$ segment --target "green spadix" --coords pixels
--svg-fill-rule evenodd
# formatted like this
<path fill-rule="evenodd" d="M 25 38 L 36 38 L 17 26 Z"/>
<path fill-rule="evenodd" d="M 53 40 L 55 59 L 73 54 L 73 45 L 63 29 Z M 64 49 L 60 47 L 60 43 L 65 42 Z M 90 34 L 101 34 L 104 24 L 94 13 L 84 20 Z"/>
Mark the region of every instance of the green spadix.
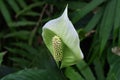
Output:
<path fill-rule="evenodd" d="M 57 64 L 60 62 L 61 62 L 60 67 L 61 68 L 70 66 L 75 64 L 82 59 L 83 59 L 83 54 L 79 46 L 80 44 L 79 36 L 78 35 L 75 29 L 74 28 L 73 24 L 71 22 L 68 17 L 67 12 L 68 7 L 66 7 L 66 8 L 61 16 L 55 19 L 48 21 L 43 27 L 42 32 L 43 30 L 42 35 L 43 39 L 47 47 L 51 53 L 53 57 Z"/>

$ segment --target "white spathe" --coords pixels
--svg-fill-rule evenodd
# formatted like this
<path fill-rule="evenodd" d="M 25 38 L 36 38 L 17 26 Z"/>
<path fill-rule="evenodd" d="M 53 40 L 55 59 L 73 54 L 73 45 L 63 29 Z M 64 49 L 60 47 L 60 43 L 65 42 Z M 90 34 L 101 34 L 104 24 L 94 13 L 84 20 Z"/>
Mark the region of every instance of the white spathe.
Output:
<path fill-rule="evenodd" d="M 51 20 L 48 22 L 43 26 L 43 34 L 42 32 L 43 39 L 46 45 L 52 54 L 53 54 L 52 46 L 50 40 L 51 42 L 52 37 L 56 36 L 55 35 L 59 36 L 62 41 L 64 45 L 63 48 L 64 48 L 63 51 L 63 58 L 61 62 L 61 67 L 66 67 L 72 65 L 76 63 L 80 60 L 83 59 L 83 54 L 79 46 L 80 44 L 79 36 L 78 35 L 73 25 L 69 19 L 67 13 L 68 7 L 66 7 L 66 8 L 61 16 L 56 19 Z"/>

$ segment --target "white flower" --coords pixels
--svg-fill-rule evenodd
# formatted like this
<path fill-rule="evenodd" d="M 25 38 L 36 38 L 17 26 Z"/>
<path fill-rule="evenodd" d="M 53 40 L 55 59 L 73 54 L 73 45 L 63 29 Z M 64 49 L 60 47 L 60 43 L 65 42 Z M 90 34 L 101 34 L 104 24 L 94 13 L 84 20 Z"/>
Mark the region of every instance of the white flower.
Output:
<path fill-rule="evenodd" d="M 43 31 L 42 33 L 43 39 L 47 47 L 50 51 L 54 58 L 57 64 L 58 64 L 59 61 L 61 61 L 61 65 L 60 66 L 61 68 L 73 65 L 75 64 L 82 59 L 83 59 L 83 54 L 79 46 L 80 44 L 79 36 L 78 35 L 73 25 L 69 19 L 67 13 L 68 6 L 67 8 L 66 6 L 66 8 L 61 16 L 56 19 L 51 20 L 46 23 L 43 27 Z M 59 47 L 55 48 L 55 47 L 53 43 L 54 43 L 53 40 L 55 37 L 56 35 L 58 39 L 59 38 L 59 40 L 58 40 L 59 42 L 55 42 L 58 43 L 60 42 L 61 43 L 57 45 Z M 61 57 L 63 57 L 57 60 L 56 58 L 59 57 L 57 58 Z M 58 49 L 60 50 L 57 50 Z M 59 52 L 56 52 L 57 51 Z"/>

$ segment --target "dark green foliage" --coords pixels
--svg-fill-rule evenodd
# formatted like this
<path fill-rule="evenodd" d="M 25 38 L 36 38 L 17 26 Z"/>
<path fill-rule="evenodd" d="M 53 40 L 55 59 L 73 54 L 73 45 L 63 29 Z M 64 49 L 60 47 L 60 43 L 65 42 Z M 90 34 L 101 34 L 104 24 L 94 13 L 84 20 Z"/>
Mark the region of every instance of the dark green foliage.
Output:
<path fill-rule="evenodd" d="M 1 79 L 2 80 L 119 80 L 120 78 L 120 56 L 114 54 L 111 50 L 114 47 L 119 47 L 120 49 L 120 0 L 91 0 L 87 3 L 86 0 L 69 0 L 71 1 L 63 0 L 29 0 L 31 1 L 23 0 L 0 0 L 0 54 L 5 51 L 8 52 L 4 55 L 1 66 L 7 66 L 7 68 L 2 68 L 0 67 L 0 73 L 4 73 L 0 75 Z M 81 39 L 81 42 L 83 42 L 87 39 L 89 40 L 85 42 L 88 45 L 84 45 L 85 49 L 83 49 L 83 52 L 85 56 L 84 60 L 75 65 L 71 67 L 68 67 L 62 70 L 58 69 L 55 62 L 50 54 L 50 53 L 45 46 L 41 36 L 42 31 L 42 27 L 47 21 L 57 17 L 60 16 L 64 9 L 67 4 L 68 4 L 69 10 L 69 16 L 72 22 L 75 26 L 78 32 Z M 90 19 L 86 19 L 89 14 L 90 12 L 92 15 Z M 81 23 L 84 22 L 86 23 L 82 26 L 78 24 L 83 24 Z M 88 42 L 92 37 L 92 42 L 91 40 L 89 44 Z M 117 54 L 120 54 L 120 52 L 117 52 Z M 7 70 L 9 72 L 3 72 Z M 89 20 L 88 22 L 84 20 Z M 90 48 L 87 47 L 90 46 Z"/>
<path fill-rule="evenodd" d="M 50 79 L 55 80 L 63 80 L 60 76 L 53 73 L 51 71 L 42 69 L 43 70 L 35 69 L 27 69 L 20 71 L 17 73 L 15 73 L 11 74 L 6 77 L 1 79 L 2 80 L 52 80 Z"/>

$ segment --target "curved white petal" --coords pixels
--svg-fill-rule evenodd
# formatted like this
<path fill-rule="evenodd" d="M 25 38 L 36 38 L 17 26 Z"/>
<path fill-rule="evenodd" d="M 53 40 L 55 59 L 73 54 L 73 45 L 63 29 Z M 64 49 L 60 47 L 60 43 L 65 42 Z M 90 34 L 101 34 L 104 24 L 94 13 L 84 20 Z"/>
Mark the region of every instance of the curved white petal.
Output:
<path fill-rule="evenodd" d="M 79 36 L 78 35 L 75 29 L 74 28 L 73 24 L 71 22 L 68 17 L 67 12 L 67 6 L 63 13 L 59 18 L 51 20 L 44 25 L 43 28 L 43 35 L 42 33 L 44 39 L 44 33 L 45 35 L 44 30 L 46 29 L 51 31 L 61 38 L 61 39 L 66 46 L 67 47 L 71 50 L 72 55 L 77 59 L 79 60 L 83 58 L 83 54 L 79 46 L 80 44 Z M 63 58 L 63 67 L 65 65 L 64 60 Z"/>

